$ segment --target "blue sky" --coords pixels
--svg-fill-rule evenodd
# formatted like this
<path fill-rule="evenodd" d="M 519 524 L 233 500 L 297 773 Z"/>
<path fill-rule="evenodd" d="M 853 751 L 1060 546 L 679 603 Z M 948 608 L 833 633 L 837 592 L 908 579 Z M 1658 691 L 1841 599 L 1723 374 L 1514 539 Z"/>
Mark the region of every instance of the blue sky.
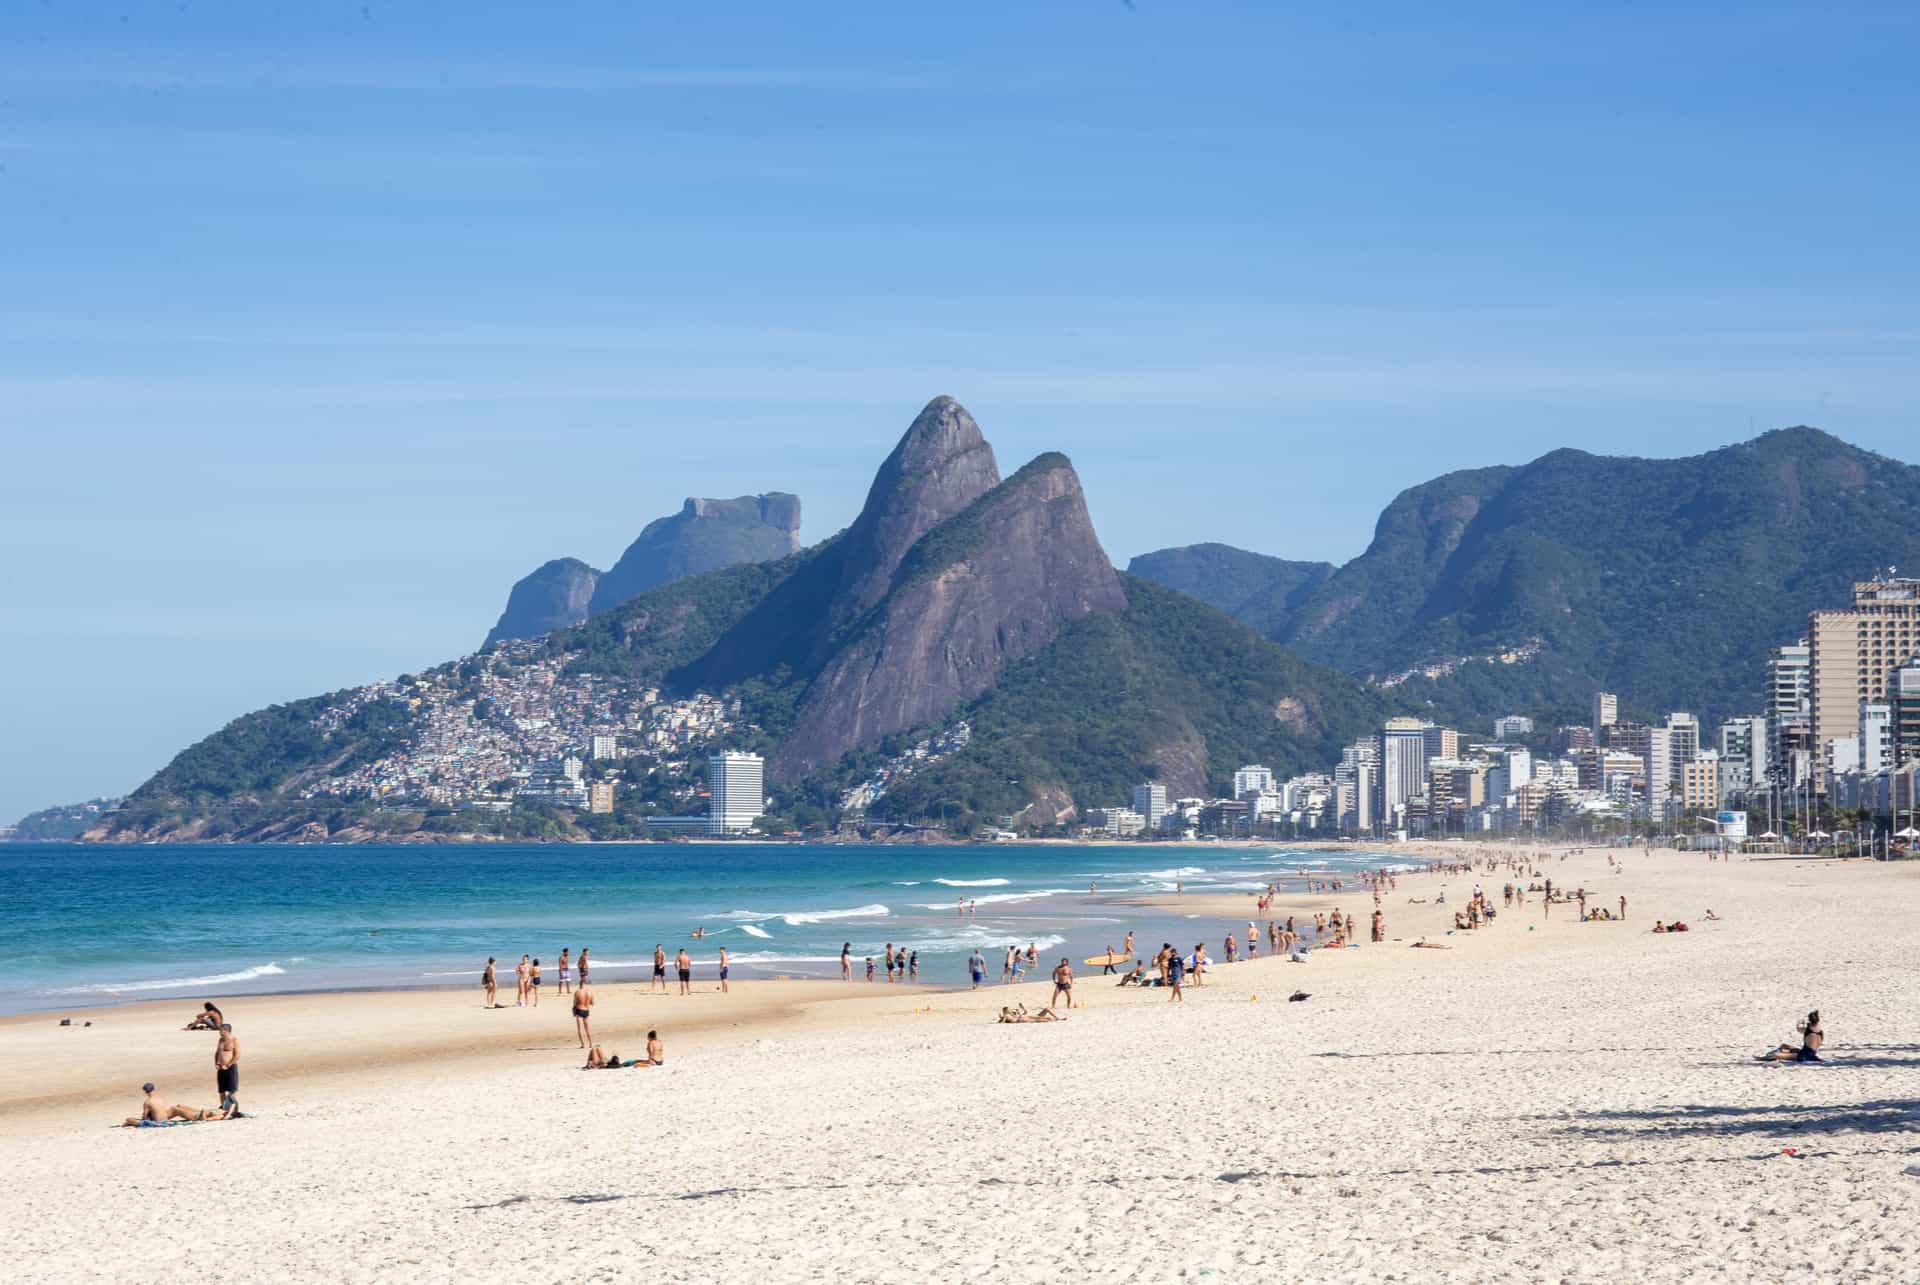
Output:
<path fill-rule="evenodd" d="M 1073 456 L 1111 556 L 1213 538 L 1280 555 L 1341 560 L 1365 547 L 1376 512 L 1401 488 L 1452 468 L 1522 461 L 1564 444 L 1610 453 L 1684 455 L 1800 421 L 1912 460 L 1917 362 L 1915 9 L 1890 5 L 1236 5 L 1118 1 L 1010 5 L 7 5 L 0 24 L 0 815 L 135 785 L 181 746 L 249 708 L 429 664 L 477 645 L 519 574 L 563 553 L 606 567 L 643 524 L 691 494 L 798 491 L 812 539 L 850 519 L 880 458 L 928 396 L 947 391 L 974 410 L 1008 470 L 1045 448 Z"/>

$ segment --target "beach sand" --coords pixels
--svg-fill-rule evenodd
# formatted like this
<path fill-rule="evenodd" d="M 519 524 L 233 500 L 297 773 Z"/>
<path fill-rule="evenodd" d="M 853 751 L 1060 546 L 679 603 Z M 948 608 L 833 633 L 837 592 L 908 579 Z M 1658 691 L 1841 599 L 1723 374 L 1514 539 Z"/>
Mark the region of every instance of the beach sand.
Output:
<path fill-rule="evenodd" d="M 233 1000 L 227 1010 L 243 1042 L 244 1122 L 116 1131 L 150 1076 L 172 1100 L 211 1106 L 211 1035 L 179 1031 L 195 1003 L 86 1010 L 93 1028 L 59 1028 L 48 1014 L 0 1022 L 0 1237 L 13 1275 L 29 1280 L 1175 1281 L 1362 1280 L 1916 1280 L 1920 1269 L 1920 1108 L 1920 867 L 1795 860 L 1712 862 L 1693 854 L 1625 852 L 1617 875 L 1596 849 L 1541 868 L 1610 907 L 1629 897 L 1626 922 L 1581 924 L 1566 906 L 1543 920 L 1538 895 L 1481 932 L 1444 935 L 1476 880 L 1497 899 L 1504 874 L 1405 876 L 1385 900 L 1389 944 L 1218 968 L 1181 1003 L 1083 975 L 1080 1007 L 1059 1025 L 993 1026 L 998 1004 L 1043 1001 L 1045 984 L 958 991 L 759 981 L 728 996 L 646 997 L 628 982 L 600 988 L 605 1034 L 631 1056 L 650 1025 L 667 1041 L 665 1069 L 582 1074 L 565 1005 L 484 1013 L 473 990 Z M 1761 1065 L 1752 1060 L 1817 1005 L 1828 1029 L 1827 1066 Z M 1171 899 L 1216 957 L 1226 931 L 1243 936 L 1253 897 Z M 1367 923 L 1372 898 L 1352 888 L 1324 899 Z M 1649 934 L 1654 917 L 1686 919 L 1688 934 Z M 1445 886 L 1448 906 L 1406 904 Z M 1420 933 L 1452 950 L 1409 950 Z"/>

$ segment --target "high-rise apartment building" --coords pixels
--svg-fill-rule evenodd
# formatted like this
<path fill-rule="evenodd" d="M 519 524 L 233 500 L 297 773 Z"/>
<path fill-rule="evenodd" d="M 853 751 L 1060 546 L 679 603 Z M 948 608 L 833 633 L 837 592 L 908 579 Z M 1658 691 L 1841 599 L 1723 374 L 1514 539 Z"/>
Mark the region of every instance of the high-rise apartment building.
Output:
<path fill-rule="evenodd" d="M 589 811 L 593 813 L 608 814 L 614 810 L 614 783 L 610 781 L 594 781 L 589 786 Z"/>
<path fill-rule="evenodd" d="M 1895 670 L 1890 685 L 1890 719 L 1891 753 L 1894 768 L 1899 768 L 1920 758 L 1920 655 Z"/>
<path fill-rule="evenodd" d="M 1534 728 L 1533 719 L 1519 715 L 1509 715 L 1493 720 L 1493 733 L 1495 738 L 1502 741 L 1519 739 L 1532 733 Z"/>
<path fill-rule="evenodd" d="M 1592 724 L 1596 737 L 1600 737 L 1601 729 L 1610 726 L 1618 720 L 1618 698 L 1614 693 L 1595 692 L 1593 696 L 1593 707 Z"/>
<path fill-rule="evenodd" d="M 1666 728 L 1669 732 L 1673 767 L 1677 777 L 1678 769 L 1684 764 L 1693 760 L 1700 750 L 1700 731 L 1697 718 L 1689 712 L 1673 712 L 1668 715 Z"/>
<path fill-rule="evenodd" d="M 1859 703 L 1886 701 L 1893 673 L 1920 651 L 1920 579 L 1888 577 L 1854 584 L 1854 603 L 1850 609 L 1814 611 L 1809 618 L 1808 648 L 1811 743 L 1824 755 L 1828 742 L 1856 735 Z"/>
<path fill-rule="evenodd" d="M 1719 762 L 1716 751 L 1707 750 L 1679 766 L 1680 805 L 1689 812 L 1712 811 L 1719 808 L 1721 801 Z"/>
<path fill-rule="evenodd" d="M 1236 770 L 1233 780 L 1233 795 L 1236 799 L 1274 790 L 1274 780 L 1272 770 L 1264 765 L 1250 764 Z"/>
<path fill-rule="evenodd" d="M 1425 791 L 1426 725 L 1417 719 L 1395 718 L 1387 721 L 1379 735 L 1377 757 L 1379 776 L 1376 804 L 1378 824 L 1392 825 L 1396 811 L 1404 807 L 1407 800 Z"/>
<path fill-rule="evenodd" d="M 708 782 L 710 794 L 708 829 L 711 834 L 734 834 L 749 833 L 765 808 L 764 761 L 761 755 L 728 751 L 710 756 L 708 760 Z"/>
<path fill-rule="evenodd" d="M 1744 716 L 1723 722 L 1719 729 L 1719 751 L 1722 762 L 1743 758 L 1747 765 L 1744 773 L 1747 784 L 1743 789 L 1766 782 L 1769 748 L 1767 719 L 1762 716 Z"/>
<path fill-rule="evenodd" d="M 1892 728 L 1892 706 L 1888 701 L 1859 703 L 1858 737 L 1859 770 L 1868 775 L 1876 774 L 1891 766 Z"/>
<path fill-rule="evenodd" d="M 1157 831 L 1168 811 L 1166 786 L 1157 780 L 1134 785 L 1132 793 L 1132 810 L 1143 818 L 1145 827 L 1149 832 Z"/>
<path fill-rule="evenodd" d="M 1645 748 L 1642 753 L 1648 819 L 1655 821 L 1665 820 L 1670 814 L 1670 790 L 1674 781 L 1671 735 L 1667 728 L 1647 728 L 1645 732 Z"/>
<path fill-rule="evenodd" d="M 589 757 L 593 760 L 605 760 L 615 758 L 617 753 L 617 738 L 609 734 L 595 734 L 589 738 Z"/>
<path fill-rule="evenodd" d="M 1440 759 L 1449 760 L 1458 758 L 1459 744 L 1458 732 L 1454 729 L 1428 724 L 1423 727 L 1424 746 L 1423 751 L 1425 759 L 1429 762 Z"/>
<path fill-rule="evenodd" d="M 1796 750 L 1804 750 L 1811 742 L 1809 642 L 1804 638 L 1796 644 L 1770 649 L 1767 682 L 1769 739 L 1768 772 L 1776 783 L 1788 786 L 1797 785 L 1792 766 Z"/>

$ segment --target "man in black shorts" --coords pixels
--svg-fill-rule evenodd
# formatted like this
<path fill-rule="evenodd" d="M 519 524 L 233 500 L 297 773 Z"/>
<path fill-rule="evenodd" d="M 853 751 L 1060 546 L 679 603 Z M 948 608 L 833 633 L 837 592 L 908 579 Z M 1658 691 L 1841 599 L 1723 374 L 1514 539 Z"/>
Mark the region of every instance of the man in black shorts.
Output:
<path fill-rule="evenodd" d="M 217 1090 L 220 1095 L 219 1108 L 226 1116 L 238 1115 L 237 1095 L 239 1079 L 238 1057 L 240 1052 L 237 1038 L 233 1035 L 231 1025 L 223 1023 L 220 1028 L 220 1039 L 214 1054 Z"/>
<path fill-rule="evenodd" d="M 679 994 L 685 996 L 691 993 L 690 982 L 692 962 L 688 952 L 683 948 L 678 951 L 676 959 L 676 967 L 679 985 Z"/>
<path fill-rule="evenodd" d="M 653 957 L 653 970 L 650 985 L 650 994 L 655 986 L 663 993 L 667 991 L 666 972 L 666 957 L 663 946 L 657 942 Z"/>

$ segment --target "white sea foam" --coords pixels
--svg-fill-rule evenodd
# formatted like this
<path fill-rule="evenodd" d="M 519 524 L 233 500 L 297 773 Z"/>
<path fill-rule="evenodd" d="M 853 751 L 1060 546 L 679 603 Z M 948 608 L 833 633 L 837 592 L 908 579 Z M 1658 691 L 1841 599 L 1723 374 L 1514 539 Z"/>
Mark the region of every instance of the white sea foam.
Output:
<path fill-rule="evenodd" d="M 1164 870 L 1146 871 L 1144 877 L 1163 880 L 1172 879 L 1182 879 L 1206 873 L 1206 869 L 1202 867 L 1187 866 Z"/>
<path fill-rule="evenodd" d="M 801 926 L 842 919 L 880 918 L 888 916 L 891 912 L 887 905 L 874 903 L 854 908 L 807 912 L 782 913 L 778 917 L 789 926 Z"/>
<path fill-rule="evenodd" d="M 974 880 L 961 880 L 941 878 L 936 878 L 933 882 L 951 887 L 982 887 L 1007 886 L 1011 881 L 1005 878 L 993 878 Z"/>
<path fill-rule="evenodd" d="M 119 993 L 206 987 L 249 981 L 264 977 L 282 975 L 287 971 L 277 964 L 271 962 L 235 972 L 197 977 L 141 980 L 126 982 L 101 983 L 49 989 L 43 994 L 115 994 Z"/>
<path fill-rule="evenodd" d="M 1019 902 L 1069 894 L 1071 890 L 1062 888 L 1055 888 L 1015 893 L 993 894 L 966 899 L 970 902 L 982 905 L 1001 903 Z M 943 902 L 941 903 L 916 903 L 917 908 L 933 910 L 951 910 L 955 903 Z"/>
<path fill-rule="evenodd" d="M 895 881 L 893 886 L 906 887 L 910 887 L 919 886 L 920 881 Z"/>
<path fill-rule="evenodd" d="M 769 938 L 770 934 L 755 924 L 746 923 L 739 926 L 742 931 L 751 936 L 764 939 Z"/>

